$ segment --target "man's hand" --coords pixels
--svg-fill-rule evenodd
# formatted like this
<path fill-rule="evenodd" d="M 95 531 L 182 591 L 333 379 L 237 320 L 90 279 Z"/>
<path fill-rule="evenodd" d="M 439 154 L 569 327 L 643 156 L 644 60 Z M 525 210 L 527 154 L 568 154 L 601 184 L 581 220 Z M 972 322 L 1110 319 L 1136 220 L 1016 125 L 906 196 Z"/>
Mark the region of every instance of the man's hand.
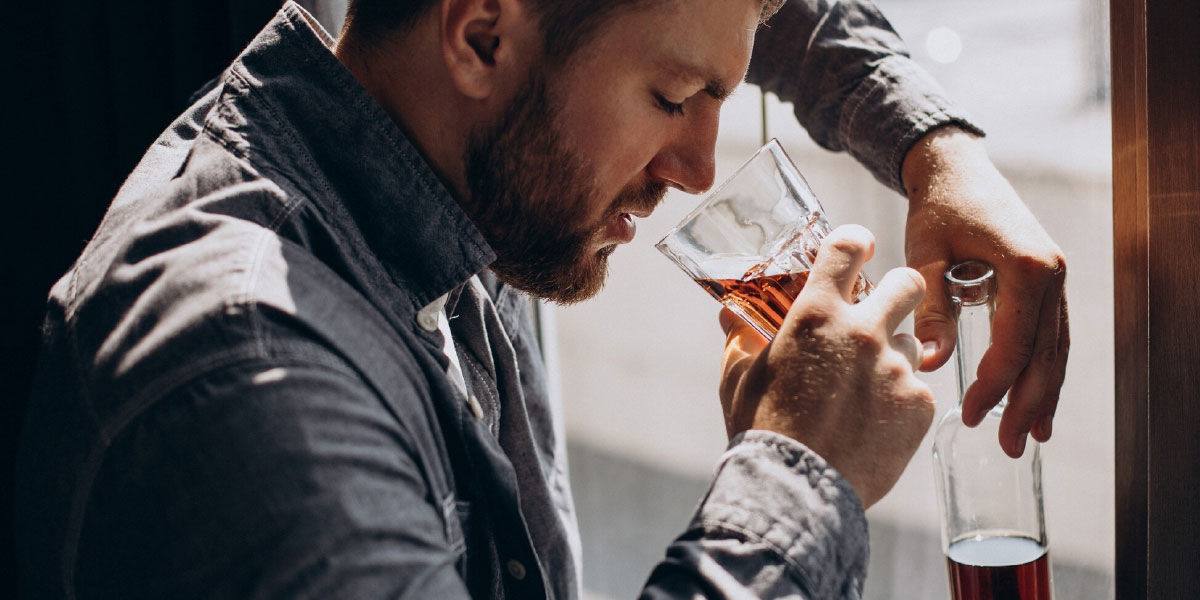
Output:
<path fill-rule="evenodd" d="M 996 270 L 998 286 L 992 345 L 981 360 L 977 381 L 970 387 L 963 402 L 963 422 L 974 427 L 1007 391 L 1008 403 L 999 430 L 1000 444 L 1007 454 L 1016 458 L 1023 453 L 1028 433 L 1041 442 L 1049 439 L 1070 346 L 1065 289 L 1065 257 L 987 156 L 979 139 L 950 125 L 927 134 L 905 157 L 902 173 L 910 201 L 906 230 L 907 264 L 923 274 L 929 290 L 915 314 L 915 333 L 925 344 L 924 371 L 938 368 L 950 357 L 956 340 L 954 312 L 943 281 L 943 274 L 950 265 L 969 259 L 987 260 Z"/>
<path fill-rule="evenodd" d="M 769 345 L 759 334 L 727 310 L 721 312 L 721 324 L 727 335 L 720 394 L 729 436 L 751 429 L 774 431 L 800 441 L 836 468 L 857 492 L 865 509 L 884 496 L 896 482 L 932 421 L 935 400 L 927 385 L 915 377 L 915 370 L 921 362 L 921 347 L 911 334 L 893 334 L 899 323 L 919 304 L 925 285 L 917 272 L 906 268 L 889 271 L 867 299 L 856 305 L 850 301 L 858 272 L 874 251 L 872 234 L 860 226 L 843 226 L 834 231 L 823 243 L 808 281 L 788 313 L 775 339 Z"/>

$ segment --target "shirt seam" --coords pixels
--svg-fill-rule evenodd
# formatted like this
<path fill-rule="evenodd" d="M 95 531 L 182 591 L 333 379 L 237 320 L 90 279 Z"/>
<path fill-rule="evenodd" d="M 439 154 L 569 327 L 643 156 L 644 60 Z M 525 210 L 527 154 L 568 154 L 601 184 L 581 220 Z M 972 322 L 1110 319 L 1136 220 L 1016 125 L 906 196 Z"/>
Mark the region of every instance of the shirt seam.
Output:
<path fill-rule="evenodd" d="M 772 550 L 777 556 L 801 582 L 804 587 L 810 592 L 815 589 L 812 582 L 799 564 L 789 556 L 788 551 L 752 529 L 710 517 L 703 517 L 698 520 L 703 529 L 709 531 L 724 531 L 744 536 L 747 540 L 762 544 Z M 713 502 L 710 506 L 730 511 L 736 513 L 740 516 L 749 517 L 753 516 L 750 512 L 743 508 L 717 502 Z"/>

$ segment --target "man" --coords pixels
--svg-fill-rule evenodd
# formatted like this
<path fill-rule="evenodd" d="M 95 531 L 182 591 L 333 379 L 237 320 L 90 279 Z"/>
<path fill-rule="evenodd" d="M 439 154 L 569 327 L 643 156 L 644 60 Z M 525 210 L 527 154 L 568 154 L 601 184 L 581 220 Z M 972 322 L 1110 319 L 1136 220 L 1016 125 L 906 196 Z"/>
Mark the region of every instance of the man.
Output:
<path fill-rule="evenodd" d="M 1018 455 L 1027 432 L 1046 438 L 1066 355 L 1061 255 L 984 157 L 965 120 L 937 101 L 881 32 L 886 24 L 869 5 L 788 4 L 756 47 L 757 24 L 777 8 L 760 0 L 700 1 L 431 0 L 423 4 L 358 0 L 336 45 L 304 11 L 290 2 L 204 97 L 174 123 L 131 175 L 83 256 L 52 291 L 44 352 L 19 464 L 18 533 L 26 594 L 38 597 L 574 597 L 578 588 L 578 550 L 554 402 L 547 397 L 524 292 L 563 303 L 585 299 L 600 290 L 610 252 L 633 237 L 632 218 L 652 212 L 668 186 L 696 193 L 711 186 L 719 103 L 744 76 L 752 53 L 791 51 L 809 88 L 799 89 L 780 64 L 752 75 L 798 101 L 810 129 L 829 145 L 848 144 L 883 179 L 910 192 L 909 259 L 920 271 L 897 269 L 860 305 L 847 300 L 857 272 L 873 251 L 869 232 L 848 226 L 829 237 L 806 288 L 770 346 L 723 316 L 729 337 L 721 396 L 731 442 L 708 494 L 646 584 L 647 597 L 741 596 L 858 597 L 868 558 L 864 510 L 892 487 L 932 419 L 932 396 L 913 370 L 944 363 L 952 346 L 952 312 L 923 288 L 955 259 L 990 259 L 1007 277 L 1000 304 L 1012 336 L 999 342 L 972 393 L 975 407 L 986 407 L 1016 380 L 1000 443 Z M 914 307 L 926 348 L 893 330 Z M 876 136 L 885 152 L 856 142 Z"/>

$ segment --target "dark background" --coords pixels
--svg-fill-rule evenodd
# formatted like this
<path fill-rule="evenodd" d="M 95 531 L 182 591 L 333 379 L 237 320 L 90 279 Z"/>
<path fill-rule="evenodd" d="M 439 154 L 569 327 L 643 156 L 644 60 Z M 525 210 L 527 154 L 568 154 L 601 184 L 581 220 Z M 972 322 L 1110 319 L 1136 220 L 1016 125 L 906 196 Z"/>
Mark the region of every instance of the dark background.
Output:
<path fill-rule="evenodd" d="M 191 94 L 222 71 L 277 10 L 282 0 L 95 0 L 34 0 L 15 3 L 4 37 L 12 47 L 5 53 L 7 76 L 3 78 L 6 110 L 3 210 L 3 289 L 0 415 L 0 597 L 15 597 L 16 567 L 12 536 L 13 463 L 36 358 L 44 302 L 51 285 L 66 271 L 87 242 L 123 180 L 158 134 L 184 109 Z"/>

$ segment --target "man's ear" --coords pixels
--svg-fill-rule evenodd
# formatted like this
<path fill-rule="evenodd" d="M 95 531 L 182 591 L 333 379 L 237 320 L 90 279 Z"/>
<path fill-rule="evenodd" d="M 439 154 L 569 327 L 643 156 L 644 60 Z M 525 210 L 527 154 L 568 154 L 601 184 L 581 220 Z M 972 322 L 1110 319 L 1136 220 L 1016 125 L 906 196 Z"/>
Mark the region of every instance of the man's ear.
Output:
<path fill-rule="evenodd" d="M 443 58 L 456 88 L 465 96 L 482 101 L 496 90 L 502 80 L 529 60 L 521 54 L 531 47 L 529 37 L 537 28 L 520 0 L 442 0 L 440 19 L 440 41 Z"/>

